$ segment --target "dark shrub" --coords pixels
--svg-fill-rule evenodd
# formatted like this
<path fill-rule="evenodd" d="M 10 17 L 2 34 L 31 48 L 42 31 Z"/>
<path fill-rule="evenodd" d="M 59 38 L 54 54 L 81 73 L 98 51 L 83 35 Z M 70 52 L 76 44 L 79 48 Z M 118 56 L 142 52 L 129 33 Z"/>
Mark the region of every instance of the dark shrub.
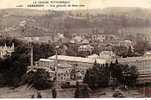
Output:
<path fill-rule="evenodd" d="M 53 86 L 53 82 L 50 78 L 49 72 L 48 72 L 44 69 L 36 69 L 38 70 L 28 72 L 27 79 L 27 83 L 33 87 L 34 88 L 40 90 L 51 88 Z"/>

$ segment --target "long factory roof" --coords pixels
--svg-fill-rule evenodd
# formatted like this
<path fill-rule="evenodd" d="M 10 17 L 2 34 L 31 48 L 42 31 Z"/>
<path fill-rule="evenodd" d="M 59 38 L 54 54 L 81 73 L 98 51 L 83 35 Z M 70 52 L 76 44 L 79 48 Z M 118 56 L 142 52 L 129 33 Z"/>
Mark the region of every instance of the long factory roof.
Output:
<path fill-rule="evenodd" d="M 86 63 L 90 63 L 91 64 L 95 62 L 95 59 L 97 63 L 102 64 L 106 63 L 106 60 L 104 59 L 96 59 L 86 58 L 80 57 L 68 56 L 62 55 L 58 55 L 58 60 L 64 61 L 77 62 Z M 47 59 L 54 60 L 56 59 L 56 55 L 50 57 Z"/>
<path fill-rule="evenodd" d="M 99 59 L 86 58 L 82 57 L 68 56 L 62 55 L 58 55 L 58 59 L 59 61 L 63 61 L 76 62 L 87 63 L 91 64 L 95 62 L 95 61 L 100 64 L 104 64 L 108 62 L 108 60 L 106 59 L 101 59 L 97 58 Z M 122 58 L 118 58 L 118 61 L 122 63 L 123 62 L 134 62 L 138 61 L 151 60 L 151 57 L 146 57 L 143 56 L 139 57 L 132 57 Z M 56 59 L 56 55 L 52 56 L 47 59 L 42 59 L 40 60 L 50 61 L 51 62 L 55 60 Z M 117 60 L 115 59 L 113 60 L 112 58 L 112 61 Z"/>

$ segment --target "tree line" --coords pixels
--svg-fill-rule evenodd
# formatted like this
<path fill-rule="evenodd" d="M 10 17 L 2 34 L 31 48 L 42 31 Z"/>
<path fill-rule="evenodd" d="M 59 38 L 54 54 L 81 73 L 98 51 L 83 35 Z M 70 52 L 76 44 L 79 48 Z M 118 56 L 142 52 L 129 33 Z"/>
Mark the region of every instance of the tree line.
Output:
<path fill-rule="evenodd" d="M 109 63 L 104 64 L 101 64 L 101 65 L 96 62 L 94 64 L 92 68 L 88 69 L 85 75 L 84 82 L 88 84 L 90 88 L 95 89 L 99 88 L 100 87 L 106 87 L 113 86 L 115 87 L 121 85 L 126 85 L 130 87 L 132 87 L 136 85 L 137 81 L 138 74 L 138 70 L 137 70 L 136 66 L 132 66 L 124 64 L 119 64 L 117 59 L 115 63 L 110 62 L 112 63 L 108 64 Z"/>

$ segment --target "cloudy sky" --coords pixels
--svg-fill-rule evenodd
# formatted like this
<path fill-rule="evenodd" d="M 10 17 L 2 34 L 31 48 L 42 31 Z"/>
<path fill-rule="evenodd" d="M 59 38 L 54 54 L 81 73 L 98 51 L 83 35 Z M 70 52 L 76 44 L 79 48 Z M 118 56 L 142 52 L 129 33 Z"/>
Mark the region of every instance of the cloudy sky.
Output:
<path fill-rule="evenodd" d="M 140 7 L 147 8 L 151 8 L 151 0 L 69 0 L 71 3 L 74 4 L 87 4 L 86 8 L 92 9 L 96 8 L 100 8 L 101 9 L 107 7 Z M 23 5 L 32 4 L 33 1 L 38 1 L 36 0 L 1 0 L 0 3 L 0 7 L 1 9 L 4 8 L 2 9 L 7 8 L 15 8 L 17 4 L 18 5 Z M 52 0 L 46 0 L 47 1 L 54 1 Z M 41 0 L 41 1 L 45 1 L 45 0 Z M 60 0 L 58 1 L 64 1 L 62 0 Z M 69 1 L 67 0 L 64 0 L 65 1 Z"/>

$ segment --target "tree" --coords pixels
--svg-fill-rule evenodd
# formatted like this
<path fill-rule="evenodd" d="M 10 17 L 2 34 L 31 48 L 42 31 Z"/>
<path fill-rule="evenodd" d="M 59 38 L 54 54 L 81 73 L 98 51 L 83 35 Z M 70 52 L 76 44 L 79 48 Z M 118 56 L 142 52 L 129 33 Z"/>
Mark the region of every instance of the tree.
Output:
<path fill-rule="evenodd" d="M 22 42 L 14 39 L 8 38 L 5 39 L 1 39 L 0 42 L 1 45 L 4 45 L 5 42 L 7 45 L 11 45 L 12 43 L 12 41 L 15 45 L 15 52 L 12 53 L 11 56 L 8 56 L 3 59 L 1 59 L 0 64 L 0 75 L 1 73 L 4 78 L 3 82 L 4 80 L 5 82 L 4 81 L 5 84 L 3 85 L 12 86 L 18 86 L 22 80 L 22 78 L 26 72 L 27 71 L 27 67 L 29 64 L 29 59 L 28 61 L 29 56 L 26 54 L 28 54 L 28 50 L 27 46 L 24 45 L 27 45 Z"/>
<path fill-rule="evenodd" d="M 22 41 L 10 38 L 6 38 L 4 39 L 0 39 L 0 45 L 4 45 L 6 42 L 6 44 L 11 46 L 13 42 L 15 45 L 15 49 L 11 56 L 6 56 L 5 59 L 0 59 L 0 75 L 2 76 L 0 80 L 2 80 L 0 84 L 2 85 L 13 86 L 19 86 L 22 81 L 24 81 L 25 73 L 26 75 L 27 68 L 30 64 L 30 48 L 29 43 L 22 42 Z M 45 58 L 50 56 L 54 54 L 54 50 L 53 45 L 43 44 L 37 44 L 35 43 L 32 45 L 36 46 L 36 45 L 38 46 L 34 48 L 34 60 L 36 61 L 40 59 L 41 58 Z"/>
<path fill-rule="evenodd" d="M 77 83 L 76 88 L 74 95 L 75 98 L 89 98 L 89 92 L 91 91 L 88 86 L 87 84 L 80 85 L 78 84 Z"/>
<path fill-rule="evenodd" d="M 28 84 L 35 88 L 40 90 L 45 89 L 51 88 L 53 86 L 53 82 L 54 81 L 50 80 L 50 77 L 49 72 L 48 72 L 44 69 L 38 69 L 34 72 L 32 71 L 28 73 L 27 78 L 28 79 L 26 79 Z"/>
<path fill-rule="evenodd" d="M 128 48 L 124 46 L 115 46 L 114 45 L 113 50 L 117 56 L 123 57 L 127 57 Z"/>
<path fill-rule="evenodd" d="M 134 53 L 131 46 L 129 46 L 127 54 L 128 57 L 130 57 L 134 56 Z"/>
<path fill-rule="evenodd" d="M 104 87 L 108 86 L 109 76 L 108 64 L 104 65 L 97 64 L 96 62 L 95 62 L 92 69 L 88 69 L 85 75 L 84 82 L 88 84 L 90 88 L 94 89 L 100 87 Z"/>
<path fill-rule="evenodd" d="M 33 54 L 34 58 L 34 61 L 36 61 L 40 59 L 41 58 L 46 58 L 51 56 L 55 54 L 55 46 L 51 44 L 43 43 L 33 43 L 33 48 L 34 56 Z"/>
<path fill-rule="evenodd" d="M 111 75 L 114 79 L 115 77 L 119 83 L 122 84 L 130 86 L 134 86 L 136 83 L 138 75 L 138 69 L 137 71 L 136 66 L 131 66 L 123 64 L 117 63 L 111 63 L 110 65 L 110 69 Z"/>
<path fill-rule="evenodd" d="M 136 79 L 138 76 L 138 71 L 136 70 L 136 66 L 128 66 L 123 72 L 123 78 L 124 76 L 123 84 L 130 86 L 134 86 L 136 84 L 137 80 Z"/>
<path fill-rule="evenodd" d="M 101 64 L 103 65 L 98 64 L 95 62 L 92 68 L 91 68 L 87 70 L 84 78 L 84 82 L 88 84 L 90 88 L 95 89 L 101 87 L 105 87 L 109 86 L 109 84 L 111 77 L 114 79 L 116 79 L 116 82 L 117 86 L 119 82 L 119 84 L 123 84 L 129 86 L 134 86 L 136 83 L 138 75 L 138 72 L 135 66 L 131 66 L 123 64 L 120 64 L 117 59 L 115 63 L 110 62 L 112 63 L 108 64 Z"/>

